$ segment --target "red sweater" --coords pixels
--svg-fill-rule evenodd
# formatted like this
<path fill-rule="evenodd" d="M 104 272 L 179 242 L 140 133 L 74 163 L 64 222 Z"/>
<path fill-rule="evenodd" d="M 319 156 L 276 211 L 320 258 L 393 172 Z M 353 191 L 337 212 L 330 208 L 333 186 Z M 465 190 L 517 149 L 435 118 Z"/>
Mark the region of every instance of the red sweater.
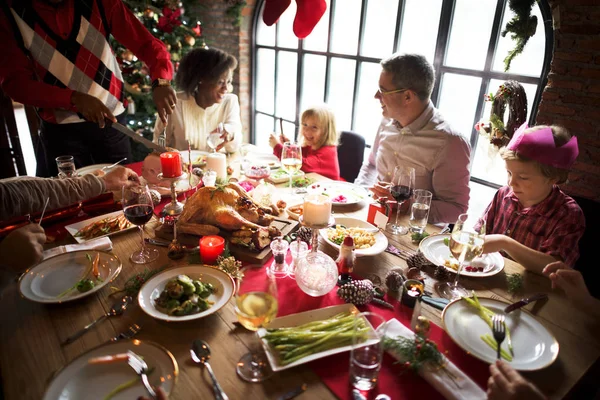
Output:
<path fill-rule="evenodd" d="M 61 108 L 70 109 L 72 90 L 37 81 L 34 77 L 32 64 L 18 46 L 5 14 L 0 9 L 0 43 L 2 43 L 2 57 L 0 57 L 0 83 L 3 89 L 13 100 L 26 104 L 43 108 Z M 151 35 L 142 24 L 120 0 L 97 0 L 102 2 L 111 32 L 115 39 L 130 50 L 149 66 L 152 79 L 162 78 L 171 79 L 174 72 L 169 53 L 162 42 Z M 33 8 L 50 29 L 63 38 L 67 38 L 72 29 L 74 18 L 74 0 L 66 0 L 58 6 L 53 6 L 41 0 L 32 0 Z M 9 1 L 8 6 L 13 3 Z"/>
<path fill-rule="evenodd" d="M 328 146 L 324 146 L 315 151 L 309 146 L 302 147 L 302 165 L 301 170 L 307 173 L 314 172 L 334 180 L 340 180 L 340 173 L 337 152 L 337 146 L 330 145 Z M 277 144 L 273 150 L 274 155 L 281 159 L 281 156 L 283 147 L 281 144 Z"/>

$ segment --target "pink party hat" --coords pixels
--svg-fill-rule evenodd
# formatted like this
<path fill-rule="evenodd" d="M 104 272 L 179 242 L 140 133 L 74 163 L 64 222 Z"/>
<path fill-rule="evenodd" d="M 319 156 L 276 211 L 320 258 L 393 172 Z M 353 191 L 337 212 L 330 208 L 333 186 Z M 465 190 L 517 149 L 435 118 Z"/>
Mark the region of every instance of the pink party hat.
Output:
<path fill-rule="evenodd" d="M 552 129 L 547 127 L 524 134 L 528 127 L 526 122 L 514 133 L 513 137 L 507 146 L 508 149 L 528 158 L 536 161 L 542 164 L 549 165 L 557 168 L 570 169 L 578 155 L 578 144 L 577 139 L 574 135 L 567 143 L 560 147 L 555 145 Z"/>

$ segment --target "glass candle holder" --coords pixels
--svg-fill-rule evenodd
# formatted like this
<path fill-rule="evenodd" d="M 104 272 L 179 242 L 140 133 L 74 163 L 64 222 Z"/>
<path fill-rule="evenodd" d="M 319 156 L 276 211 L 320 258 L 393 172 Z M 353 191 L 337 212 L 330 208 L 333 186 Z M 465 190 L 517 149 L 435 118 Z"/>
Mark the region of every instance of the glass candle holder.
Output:
<path fill-rule="evenodd" d="M 309 251 L 307 243 L 301 240 L 297 240 L 290 243 L 290 247 L 289 247 L 292 258 L 292 263 L 290 266 L 289 276 L 294 277 L 298 262 L 302 259 L 307 255 Z"/>
<path fill-rule="evenodd" d="M 299 260 L 295 272 L 295 278 L 297 283 L 301 290 L 311 296 L 316 297 L 325 295 L 335 287 L 338 279 L 338 273 L 336 264 L 332 258 L 321 252 L 309 252 L 307 256 Z"/>
<path fill-rule="evenodd" d="M 202 179 L 204 186 L 215 186 L 216 182 L 217 174 L 215 171 L 211 170 L 207 170 L 203 175 Z"/>
<path fill-rule="evenodd" d="M 289 247 L 289 243 L 285 240 L 284 241 L 281 237 L 277 237 L 271 242 L 270 247 L 272 251 L 274 259 L 273 263 L 267 268 L 267 274 L 268 274 L 277 278 L 283 277 L 288 275 L 288 270 L 289 268 L 285 260 L 287 252 Z"/>
<path fill-rule="evenodd" d="M 199 249 L 201 258 L 203 263 L 210 265 L 214 265 L 218 257 L 223 253 L 224 249 L 224 245 L 225 241 L 224 238 L 216 235 L 209 235 L 201 238 L 199 242 Z"/>
<path fill-rule="evenodd" d="M 420 280 L 409 279 L 404 282 L 403 286 L 403 290 L 401 298 L 401 304 L 410 308 L 414 308 L 417 300 L 423 295 L 424 289 L 424 285 Z"/>

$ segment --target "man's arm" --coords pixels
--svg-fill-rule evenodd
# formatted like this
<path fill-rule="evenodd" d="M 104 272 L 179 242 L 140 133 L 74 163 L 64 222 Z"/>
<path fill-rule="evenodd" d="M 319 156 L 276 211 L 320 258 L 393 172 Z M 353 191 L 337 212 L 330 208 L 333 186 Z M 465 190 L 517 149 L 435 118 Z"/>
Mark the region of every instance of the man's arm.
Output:
<path fill-rule="evenodd" d="M 432 185 L 434 193 L 434 197 L 431 204 L 429 218 L 429 223 L 437 223 L 441 222 L 452 223 L 456 222 L 459 215 L 466 212 L 468 208 L 469 196 L 470 191 L 469 186 L 470 172 L 469 174 L 470 152 L 470 146 L 462 136 L 456 135 L 448 134 L 447 143 L 436 157 L 437 162 L 432 175 Z"/>

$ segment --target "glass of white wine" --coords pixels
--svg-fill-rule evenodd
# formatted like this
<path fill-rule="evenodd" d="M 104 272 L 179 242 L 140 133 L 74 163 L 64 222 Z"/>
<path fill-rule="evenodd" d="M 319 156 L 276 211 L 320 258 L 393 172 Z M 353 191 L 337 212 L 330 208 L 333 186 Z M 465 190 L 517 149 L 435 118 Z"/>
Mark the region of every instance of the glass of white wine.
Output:
<path fill-rule="evenodd" d="M 302 153 L 300 145 L 292 142 L 285 142 L 283 145 L 281 160 L 282 168 L 286 171 L 289 176 L 289 182 L 292 196 L 295 193 L 293 187 L 293 176 L 299 171 L 302 166 Z"/>
<path fill-rule="evenodd" d="M 486 227 L 484 221 L 476 217 L 465 214 L 460 214 L 454 226 L 449 243 L 450 252 L 459 262 L 459 266 L 456 272 L 456 277 L 452 283 L 446 282 L 439 287 L 440 294 L 447 299 L 454 299 L 469 295 L 468 291 L 458 283 L 460 274 L 466 263 L 471 261 L 482 254 Z"/>
<path fill-rule="evenodd" d="M 224 129 L 223 123 L 219 123 L 215 132 L 212 132 L 208 135 L 207 142 L 208 147 L 212 149 L 213 152 L 216 152 L 216 149 L 221 142 L 223 141 L 221 137 L 223 133 L 223 129 Z"/>
<path fill-rule="evenodd" d="M 239 323 L 247 329 L 255 332 L 260 328 L 266 326 L 276 317 L 278 310 L 277 289 L 275 277 L 265 273 L 263 268 L 259 270 L 246 267 L 244 277 L 236 283 L 235 310 Z M 273 373 L 269 365 L 268 360 L 263 352 L 258 353 L 250 351 L 238 361 L 236 369 L 238 376 L 249 382 L 261 382 L 270 377 Z"/>

